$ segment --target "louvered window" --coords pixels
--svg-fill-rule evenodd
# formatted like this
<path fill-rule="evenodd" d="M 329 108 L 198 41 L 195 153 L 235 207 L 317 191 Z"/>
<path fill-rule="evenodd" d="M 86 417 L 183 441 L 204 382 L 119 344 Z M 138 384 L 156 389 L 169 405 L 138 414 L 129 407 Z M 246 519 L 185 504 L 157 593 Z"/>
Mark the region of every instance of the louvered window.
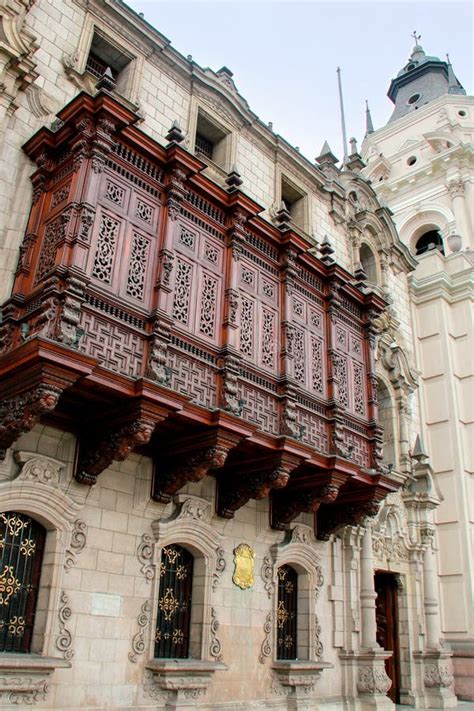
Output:
<path fill-rule="evenodd" d="M 192 589 L 193 565 L 193 556 L 185 549 L 178 545 L 171 545 L 164 548 L 161 557 L 158 608 L 155 638 L 155 658 L 187 658 L 189 653 L 189 639 Z"/>
<path fill-rule="evenodd" d="M 296 571 L 290 565 L 283 565 L 278 570 L 278 594 L 277 617 L 277 659 L 296 659 L 297 655 L 297 614 L 298 576 Z"/>
<path fill-rule="evenodd" d="M 40 524 L 26 515 L 13 512 L 5 512 L 0 515 L 0 652 L 28 653 L 30 650 L 44 547 L 46 531 Z"/>

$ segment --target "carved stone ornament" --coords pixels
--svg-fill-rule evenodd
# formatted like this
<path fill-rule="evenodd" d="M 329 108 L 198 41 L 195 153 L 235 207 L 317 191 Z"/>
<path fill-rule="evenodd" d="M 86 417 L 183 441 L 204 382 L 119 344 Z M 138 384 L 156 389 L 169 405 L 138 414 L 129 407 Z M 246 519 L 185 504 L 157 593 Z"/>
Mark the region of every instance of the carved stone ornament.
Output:
<path fill-rule="evenodd" d="M 254 565 L 255 553 L 251 547 L 248 544 L 242 543 L 234 549 L 234 563 L 235 567 L 233 577 L 234 584 L 242 589 L 247 589 L 253 586 L 254 582 Z"/>
<path fill-rule="evenodd" d="M 265 622 L 263 626 L 264 635 L 264 639 L 261 646 L 261 651 L 259 657 L 259 662 L 264 665 L 266 661 L 272 654 L 272 644 L 273 622 L 273 613 L 269 612 L 265 618 Z"/>
<path fill-rule="evenodd" d="M 392 682 L 386 673 L 384 667 L 379 667 L 365 666 L 360 668 L 358 674 L 357 687 L 359 694 L 386 694 L 391 686 Z"/>
<path fill-rule="evenodd" d="M 60 471 L 64 468 L 65 464 L 55 459 L 34 453 L 21 451 L 15 451 L 14 456 L 15 460 L 21 465 L 21 469 L 17 479 L 20 481 L 27 481 L 57 487 L 60 479 Z"/>
<path fill-rule="evenodd" d="M 43 679 L 32 676 L 16 674 L 9 676 L 0 676 L 0 704 L 4 703 L 19 706 L 31 706 L 41 701 L 45 701 L 49 690 L 49 684 Z"/>
<path fill-rule="evenodd" d="M 261 576 L 264 584 L 264 588 L 267 593 L 268 598 L 271 599 L 274 593 L 275 589 L 274 570 L 274 566 L 272 561 L 270 557 L 266 556 L 263 561 L 261 569 Z"/>
<path fill-rule="evenodd" d="M 212 588 L 214 592 L 220 579 L 222 574 L 226 568 L 225 551 L 220 547 L 216 547 L 216 562 L 215 569 L 213 573 L 213 577 Z"/>
<path fill-rule="evenodd" d="M 62 653 L 64 658 L 69 661 L 74 657 L 74 651 L 72 648 L 72 636 L 66 625 L 72 614 L 67 593 L 62 591 L 60 598 L 59 617 L 59 634 L 56 640 L 56 648 Z"/>
<path fill-rule="evenodd" d="M 146 628 L 149 622 L 150 618 L 151 607 L 149 601 L 146 601 L 142 604 L 140 612 L 137 618 L 137 622 L 139 629 L 137 633 L 133 637 L 131 645 L 133 650 L 128 655 L 129 660 L 133 663 L 136 663 L 139 655 L 143 654 L 145 650 L 145 636 Z"/>
<path fill-rule="evenodd" d="M 141 566 L 140 569 L 144 576 L 147 582 L 151 582 L 154 579 L 155 569 L 152 563 L 153 559 L 153 554 L 154 542 L 152 538 L 149 534 L 145 533 L 142 536 L 137 552 L 137 556 Z"/>
<path fill-rule="evenodd" d="M 317 615 L 315 615 L 315 626 L 314 645 L 314 649 L 315 659 L 319 661 L 322 660 L 324 649 L 321 639 L 322 628 Z"/>
<path fill-rule="evenodd" d="M 222 647 L 221 643 L 218 637 L 219 623 L 217 619 L 215 609 L 211 607 L 210 639 L 210 643 L 209 652 L 211 658 L 218 662 L 223 662 L 222 652 L 221 654 Z"/>
<path fill-rule="evenodd" d="M 208 521 L 210 517 L 210 512 L 211 506 L 209 502 L 197 497 L 187 497 L 182 503 L 179 512 L 179 517 L 189 517 L 197 520 Z"/>
<path fill-rule="evenodd" d="M 85 546 L 87 538 L 87 525 L 83 520 L 77 519 L 74 523 L 74 527 L 72 532 L 70 545 L 66 552 L 64 567 L 67 573 L 72 568 L 76 561 L 77 555 L 81 553 Z"/>
<path fill-rule="evenodd" d="M 424 683 L 425 687 L 430 688 L 437 687 L 446 688 L 451 686 L 453 682 L 453 676 L 448 664 L 433 664 L 425 667 L 424 676 Z"/>

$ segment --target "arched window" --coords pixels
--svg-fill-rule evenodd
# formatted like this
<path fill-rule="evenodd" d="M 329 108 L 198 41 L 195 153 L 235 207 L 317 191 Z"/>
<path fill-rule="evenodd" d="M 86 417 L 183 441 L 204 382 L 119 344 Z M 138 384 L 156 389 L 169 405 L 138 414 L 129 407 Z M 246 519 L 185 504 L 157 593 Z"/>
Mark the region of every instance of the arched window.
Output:
<path fill-rule="evenodd" d="M 359 253 L 359 258 L 363 268 L 366 274 L 367 281 L 373 284 L 377 284 L 377 269 L 376 260 L 373 252 L 369 246 L 365 243 L 361 245 Z"/>
<path fill-rule="evenodd" d="M 383 460 L 385 464 L 389 464 L 396 465 L 396 449 L 395 442 L 394 419 L 395 416 L 393 400 L 387 387 L 382 380 L 378 380 L 377 385 L 378 405 L 379 421 L 382 426 L 384 431 L 383 436 Z"/>
<path fill-rule="evenodd" d="M 45 529 L 37 522 L 24 514 L 13 512 L 5 512 L 0 515 L 0 652 L 26 653 L 30 651 L 37 600 L 39 583 L 46 533 Z"/>
<path fill-rule="evenodd" d="M 438 230 L 429 230 L 420 237 L 418 239 L 415 246 L 416 256 L 426 253 L 428 251 L 436 249 L 440 251 L 444 256 L 444 248 L 442 238 Z"/>
<path fill-rule="evenodd" d="M 277 614 L 277 659 L 297 659 L 297 654 L 298 590 L 298 574 L 290 565 L 283 565 L 278 570 L 278 591 Z"/>
<path fill-rule="evenodd" d="M 194 559 L 191 553 L 181 546 L 174 544 L 164 547 L 161 555 L 159 592 L 154 654 L 155 658 L 187 658 L 189 654 L 189 646 L 191 615 L 192 591 Z"/>

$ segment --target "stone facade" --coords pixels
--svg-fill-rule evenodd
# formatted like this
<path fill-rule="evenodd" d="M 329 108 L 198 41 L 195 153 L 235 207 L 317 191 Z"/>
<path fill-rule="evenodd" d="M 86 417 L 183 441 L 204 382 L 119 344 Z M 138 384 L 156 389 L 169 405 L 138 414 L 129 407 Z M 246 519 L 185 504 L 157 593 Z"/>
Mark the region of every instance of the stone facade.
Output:
<path fill-rule="evenodd" d="M 269 497 L 251 498 L 228 519 L 214 513 L 216 481 L 212 475 L 182 486 L 164 501 L 151 500 L 153 462 L 148 455 L 129 452 L 141 442 L 130 435 L 121 451 L 97 461 L 78 452 L 81 437 L 64 423 L 48 420 L 60 394 L 54 391 L 27 405 L 20 418 L 7 393 L 2 402 L 0 436 L 6 455 L 0 466 L 0 510 L 30 516 L 47 530 L 30 654 L 0 654 L 0 706 L 34 705 L 44 709 L 247 708 L 361 710 L 393 708 L 384 663 L 393 655 L 378 645 L 374 571 L 385 571 L 397 585 L 397 689 L 402 703 L 429 710 L 455 707 L 449 653 L 441 647 L 435 565 L 434 512 L 441 503 L 426 458 L 411 451 L 424 411 L 418 404 L 409 286 L 416 262 L 372 188 L 361 176 L 361 159 L 355 148 L 343 172 L 328 149 L 312 164 L 260 122 L 236 88 L 230 72 L 224 67 L 216 73 L 180 56 L 163 36 L 119 2 L 58 2 L 13 0 L 0 10 L 4 29 L 1 132 L 4 147 L 0 205 L 2 262 L 1 301 L 6 300 L 29 255 L 25 231 L 30 208 L 41 193 L 41 174 L 48 171 L 47 158 L 37 156 L 38 180 L 28 181 L 34 167 L 20 147 L 41 127 L 62 130 L 55 114 L 81 91 L 95 94 L 97 81 L 88 63 L 92 54 L 112 66 L 116 76 L 104 87 L 141 121 L 139 129 L 162 146 L 179 141 L 190 154 L 196 153 L 196 134 L 201 135 L 207 176 L 225 190 L 237 188 L 261 206 L 264 220 L 312 241 L 311 250 L 329 269 L 334 261 L 354 274 L 357 290 L 390 298 L 389 308 L 379 317 L 369 335 L 374 351 L 372 396 L 375 403 L 377 389 L 384 431 L 385 456 L 379 444 L 382 431 L 375 431 L 372 444 L 378 469 L 361 472 L 366 477 L 383 474 L 395 492 L 324 541 L 315 537 L 315 514 L 302 512 L 282 531 L 270 527 Z M 179 659 L 154 657 L 163 549 L 182 545 L 194 559 L 189 656 Z M 290 564 L 298 576 L 296 659 L 277 658 L 279 569 Z M 73 353 L 81 336 L 75 318 L 82 301 L 77 282 L 69 292 L 67 322 L 57 339 Z M 349 470 L 358 454 L 356 444 L 341 441 L 335 432 L 335 455 Z M 164 383 L 169 373 L 158 341 L 150 362 L 150 378 Z M 179 177 L 166 193 L 171 217 L 183 197 Z M 240 416 L 230 373 L 226 382 L 227 404 Z M 100 171 L 100 152 L 111 138 L 106 125 L 92 162 Z M 237 572 L 241 543 L 250 551 L 240 578 Z M 80 222 L 86 233 L 92 226 L 95 204 Z M 87 477 L 94 465 L 100 473 L 93 487 Z M 329 504 L 338 494 L 338 489 L 325 492 Z M 161 286 L 170 290 L 164 267 Z M 1 343 L 8 356 L 8 330 Z M 290 426 L 285 439 L 297 441 Z M 58 205 L 68 197 L 54 194 Z M 232 322 L 232 294 L 228 296 Z"/>
<path fill-rule="evenodd" d="M 474 135 L 474 102 L 456 86 L 454 93 L 439 90 L 418 107 L 366 136 L 362 152 L 367 164 L 364 173 L 371 181 L 378 195 L 391 209 L 402 241 L 414 252 L 421 237 L 429 231 L 438 231 L 444 248 L 428 250 L 417 257 L 419 266 L 408 276 L 415 342 L 416 366 L 420 373 L 419 403 L 423 437 L 431 457 L 437 487 L 443 500 L 435 516 L 439 549 L 438 558 L 442 629 L 453 650 L 457 693 L 463 698 L 474 699 L 474 670 L 472 663 L 474 631 L 472 551 L 472 455 L 473 423 L 471 402 L 473 376 L 472 361 L 473 332 L 472 302 L 474 199 L 474 175 L 472 167 L 472 146 Z M 407 92 L 422 91 L 421 79 L 415 79 L 415 88 L 406 85 Z M 435 58 L 429 57 L 433 66 L 446 64 Z M 417 56 L 425 56 L 418 46 Z"/>

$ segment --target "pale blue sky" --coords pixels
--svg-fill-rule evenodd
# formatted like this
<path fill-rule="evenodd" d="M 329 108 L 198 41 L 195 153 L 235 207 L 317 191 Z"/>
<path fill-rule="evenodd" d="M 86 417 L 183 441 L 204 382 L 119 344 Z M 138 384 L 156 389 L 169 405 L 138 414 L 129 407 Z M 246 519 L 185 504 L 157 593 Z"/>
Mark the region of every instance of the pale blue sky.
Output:
<path fill-rule="evenodd" d="M 175 48 L 185 55 L 191 54 L 196 62 L 216 70 L 225 65 L 233 71 L 236 85 L 255 113 L 265 122 L 272 121 L 274 130 L 312 159 L 318 154 L 324 140 L 328 140 L 334 153 L 342 159 L 342 143 L 340 127 L 336 67 L 341 65 L 348 139 L 353 135 L 361 142 L 365 131 L 365 98 L 369 100 L 375 127 L 380 127 L 389 119 L 392 104 L 386 96 L 390 81 L 409 58 L 414 41 L 410 36 L 414 29 L 422 35 L 421 43 L 427 54 L 443 57 L 449 52 L 454 71 L 468 93 L 473 93 L 473 4 L 469 2 L 393 2 L 381 0 L 368 2 L 264 0 L 224 0 L 209 2 L 199 0 L 128 0 L 130 5 L 170 40 Z"/>

